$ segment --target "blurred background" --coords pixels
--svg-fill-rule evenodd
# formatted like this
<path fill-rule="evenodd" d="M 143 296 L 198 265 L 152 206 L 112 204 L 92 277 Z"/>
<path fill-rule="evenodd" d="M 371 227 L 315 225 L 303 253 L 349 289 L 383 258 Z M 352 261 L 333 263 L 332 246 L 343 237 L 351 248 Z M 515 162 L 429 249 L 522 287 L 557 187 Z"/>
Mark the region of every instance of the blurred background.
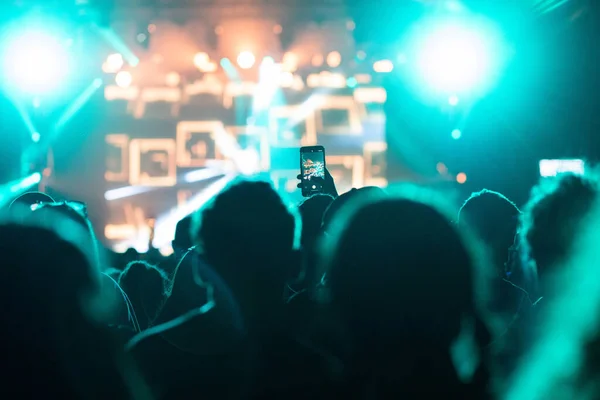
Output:
<path fill-rule="evenodd" d="M 497 189 L 521 204 L 540 175 L 548 177 L 565 170 L 581 172 L 598 160 L 600 147 L 595 133 L 600 122 L 596 68 L 599 4 L 592 0 L 153 0 L 3 0 L 0 9 L 0 181 L 11 196 L 35 187 L 56 197 L 85 201 L 99 237 L 117 252 L 132 247 L 143 253 L 152 245 L 166 255 L 178 220 L 200 207 L 236 176 L 263 174 L 293 201 L 298 201 L 299 146 L 325 145 L 328 167 L 342 193 L 352 187 L 407 181 L 440 187 L 459 201 L 480 188 Z"/>

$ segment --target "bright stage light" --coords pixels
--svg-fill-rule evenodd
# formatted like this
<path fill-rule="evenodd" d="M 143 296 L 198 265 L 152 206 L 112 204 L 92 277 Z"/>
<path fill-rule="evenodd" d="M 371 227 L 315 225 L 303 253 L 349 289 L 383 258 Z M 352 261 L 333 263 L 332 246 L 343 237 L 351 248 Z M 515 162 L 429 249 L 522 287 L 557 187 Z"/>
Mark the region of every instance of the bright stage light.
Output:
<path fill-rule="evenodd" d="M 49 92 L 63 84 L 69 72 L 69 55 L 67 49 L 59 39 L 40 32 L 26 32 L 11 39 L 3 49 L 1 56 L 4 69 L 4 81 L 12 85 L 18 90 L 33 94 L 40 94 Z"/>
<path fill-rule="evenodd" d="M 460 100 L 459 100 L 458 96 L 454 95 L 451 95 L 448 99 L 448 104 L 452 106 L 457 106 Z"/>
<path fill-rule="evenodd" d="M 124 64 L 124 60 L 122 55 L 118 53 L 113 53 L 108 56 L 103 66 L 103 71 L 107 73 L 115 73 L 119 71 L 123 66 Z"/>
<path fill-rule="evenodd" d="M 194 64 L 197 68 L 201 69 L 206 65 L 208 64 L 210 60 L 208 54 L 204 52 L 198 52 L 194 57 Z"/>
<path fill-rule="evenodd" d="M 286 52 L 282 58 L 282 62 L 283 70 L 289 72 L 294 72 L 298 69 L 299 58 L 295 53 L 291 52 Z"/>
<path fill-rule="evenodd" d="M 255 63 L 255 57 L 252 52 L 248 51 L 244 51 L 239 54 L 237 58 L 237 62 L 240 68 L 245 69 L 249 69 L 253 67 Z"/>
<path fill-rule="evenodd" d="M 323 55 L 319 54 L 314 54 L 311 60 L 311 62 L 312 66 L 317 67 L 323 66 L 322 65 L 324 61 Z"/>
<path fill-rule="evenodd" d="M 338 67 L 341 63 L 342 58 L 340 53 L 336 51 L 335 51 L 328 53 L 326 61 L 329 66 L 330 67 L 334 68 Z"/>
<path fill-rule="evenodd" d="M 31 135 L 31 140 L 36 143 L 40 141 L 41 137 L 41 135 L 37 132 L 33 132 Z"/>
<path fill-rule="evenodd" d="M 493 27 L 474 17 L 457 19 L 434 19 L 421 23 L 416 29 L 408 46 L 411 56 L 413 73 L 417 79 L 413 79 L 418 88 L 424 88 L 430 92 L 443 95 L 480 94 L 490 87 L 497 76 L 504 56 L 503 48 Z"/>
<path fill-rule="evenodd" d="M 175 87 L 179 85 L 181 81 L 181 79 L 180 75 L 176 72 L 171 72 L 166 75 L 165 83 L 166 81 L 167 86 L 174 87 Z"/>
<path fill-rule="evenodd" d="M 462 184 L 466 183 L 467 179 L 467 175 L 465 173 L 461 172 L 462 173 L 458 173 L 456 177 L 456 181 L 460 184 Z"/>
<path fill-rule="evenodd" d="M 120 87 L 123 88 L 127 88 L 131 85 L 132 81 L 132 76 L 130 72 L 126 71 L 121 71 L 116 75 L 115 80 L 116 84 Z"/>
<path fill-rule="evenodd" d="M 382 60 L 375 62 L 373 65 L 373 70 L 378 73 L 387 73 L 392 72 L 394 67 L 392 62 L 389 60 Z"/>
<path fill-rule="evenodd" d="M 454 129 L 451 133 L 452 138 L 456 140 L 460 139 L 462 135 L 462 132 L 458 129 Z"/>

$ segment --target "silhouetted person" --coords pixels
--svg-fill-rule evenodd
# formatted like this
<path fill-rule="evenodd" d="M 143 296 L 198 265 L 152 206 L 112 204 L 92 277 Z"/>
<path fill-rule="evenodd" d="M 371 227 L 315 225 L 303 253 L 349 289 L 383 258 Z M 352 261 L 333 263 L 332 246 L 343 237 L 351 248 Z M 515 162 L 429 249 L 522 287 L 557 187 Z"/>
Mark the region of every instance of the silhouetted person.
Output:
<path fill-rule="evenodd" d="M 346 398 L 486 398 L 487 382 L 480 364 L 481 356 L 480 348 L 490 340 L 481 322 L 477 308 L 477 269 L 485 266 L 477 263 L 469 249 L 470 245 L 451 222 L 449 213 L 434 194 L 415 189 L 406 189 L 391 198 L 356 196 L 333 221 L 329 240 L 328 271 L 326 279 L 331 291 L 332 305 L 341 319 L 349 349 L 344 361 Z M 464 372 L 475 380 L 470 384 L 462 383 L 459 377 L 463 373 L 451 355 L 451 349 L 462 335 L 469 338 L 473 346 L 468 356 L 463 355 L 459 364 L 472 362 L 472 369 Z"/>
<path fill-rule="evenodd" d="M 251 393 L 253 398 L 280 398 L 322 396 L 328 395 L 322 389 L 322 360 L 314 351 L 298 341 L 290 328 L 285 310 L 284 289 L 298 261 L 297 252 L 301 222 L 284 203 L 270 183 L 257 181 L 240 181 L 234 183 L 214 199 L 207 208 L 200 211 L 196 240 L 206 260 L 231 288 L 234 296 L 238 300 L 248 334 L 248 345 L 253 357 L 250 379 L 252 383 Z"/>
<path fill-rule="evenodd" d="M 173 279 L 177 266 L 183 257 L 193 246 L 191 235 L 191 228 L 192 218 L 190 214 L 177 223 L 174 238 L 172 241 L 172 245 L 173 253 L 166 259 L 162 260 L 159 265 L 161 269 L 165 271 L 169 277 L 169 279 Z"/>
<path fill-rule="evenodd" d="M 130 262 L 137 261 L 140 259 L 140 255 L 138 251 L 134 248 L 128 248 L 123 255 L 122 260 L 123 264 L 119 267 L 123 269 L 124 269 L 126 265 L 130 263 Z"/>
<path fill-rule="evenodd" d="M 168 278 L 164 272 L 158 268 L 143 261 L 136 261 L 128 264 L 118 279 L 118 283 L 125 292 L 131 303 L 137 317 L 137 321 L 143 330 L 151 326 L 158 314 L 162 306 L 165 299 L 165 292 L 168 282 Z"/>
<path fill-rule="evenodd" d="M 52 197 L 44 193 L 36 191 L 28 192 L 22 194 L 15 199 L 13 201 L 10 205 L 10 208 L 18 207 L 22 206 L 29 209 L 34 205 L 42 203 L 54 203 L 55 201 Z"/>
<path fill-rule="evenodd" d="M 177 223 L 175 232 L 175 236 L 172 242 L 172 246 L 175 254 L 178 258 L 182 257 L 193 245 L 191 234 L 191 230 L 192 218 L 190 214 L 184 218 Z"/>
<path fill-rule="evenodd" d="M 103 302 L 104 314 L 103 318 L 107 324 L 117 326 L 127 326 L 137 329 L 133 323 L 132 311 L 127 303 L 122 291 L 115 279 L 104 273 L 108 266 L 104 262 L 101 252 L 101 247 L 95 235 L 91 222 L 87 216 L 87 212 L 85 204 L 77 202 L 65 201 L 66 202 L 42 203 L 33 208 L 28 218 L 36 223 L 46 224 L 58 223 L 62 221 L 75 223 L 81 230 L 82 234 L 76 238 L 78 244 L 84 251 L 89 259 L 90 264 L 99 281 Z"/>
<path fill-rule="evenodd" d="M 495 273 L 491 283 L 491 288 L 489 310 L 494 313 L 499 330 L 505 333 L 497 338 L 491 347 L 497 369 L 496 374 L 503 379 L 513 370 L 517 361 L 524 349 L 522 341 L 522 330 L 529 322 L 527 321 L 534 299 L 526 292 L 535 288 L 535 276 L 527 275 L 521 266 L 518 245 L 518 238 L 519 220 L 521 212 L 517 206 L 502 194 L 491 190 L 484 189 L 471 195 L 463 204 L 459 211 L 457 221 L 461 227 L 469 226 L 473 228 L 486 245 L 492 261 Z"/>
<path fill-rule="evenodd" d="M 458 222 L 463 224 L 466 220 L 479 236 L 488 246 L 492 253 L 491 255 L 499 277 L 510 278 L 513 272 L 508 264 L 510 258 L 509 251 L 516 251 L 516 236 L 521 212 L 516 205 L 502 194 L 491 190 L 484 189 L 472 194 L 464 203 L 458 212 Z"/>
<path fill-rule="evenodd" d="M 598 199 L 599 195 L 600 182 L 596 175 L 589 173 L 583 176 L 567 173 L 556 177 L 543 179 L 533 190 L 522 216 L 522 226 L 520 235 L 522 256 L 528 267 L 536 272 L 543 287 L 543 282 L 547 276 L 551 275 L 556 267 L 560 267 L 565 258 L 571 254 L 572 246 L 576 242 L 582 225 Z M 542 293 L 545 288 L 541 287 Z"/>
<path fill-rule="evenodd" d="M 352 199 L 358 196 L 363 196 L 377 198 L 384 197 L 386 192 L 381 188 L 373 186 L 367 186 L 359 189 L 354 188 L 338 197 L 332 202 L 323 215 L 323 229 L 326 233 L 336 216 L 350 201 Z"/>
<path fill-rule="evenodd" d="M 290 212 L 278 194 L 269 183 L 257 181 L 238 181 L 214 198 L 210 205 L 200 212 L 199 225 L 196 231 L 196 240 L 204 258 L 227 283 L 240 303 L 246 323 L 256 329 L 268 328 L 272 324 L 280 324 L 282 301 L 285 284 L 291 278 L 292 266 L 297 257 L 294 251 L 298 240 L 296 231 L 301 223 Z"/>
<path fill-rule="evenodd" d="M 567 173 L 544 179 L 533 189 L 529 200 L 523 211 L 521 234 L 521 248 L 524 260 L 539 276 L 539 295 L 541 299 L 536 306 L 532 322 L 526 331 L 530 351 L 514 375 L 513 393 L 508 398 L 598 398 L 598 378 L 600 374 L 600 337 L 598 333 L 598 310 L 600 287 L 598 277 L 598 225 L 600 221 L 600 179 L 595 171 L 587 171 L 583 176 Z"/>
<path fill-rule="evenodd" d="M 151 329 L 160 329 L 155 333 L 139 341 L 130 351 L 159 399 L 187 399 L 191 396 L 200 395 L 206 399 L 239 398 L 246 390 L 246 373 L 248 366 L 246 352 L 245 331 L 239 308 L 230 290 L 218 275 L 207 266 L 196 251 L 192 249 L 181 261 L 175 270 L 172 281 L 167 288 L 167 298 Z M 214 306 L 206 307 L 213 300 Z"/>
<path fill-rule="evenodd" d="M 0 270 L 0 291 L 2 298 L 2 329 L 1 338 L 3 359 L 7 367 L 1 375 L 0 394 L 1 398 L 127 399 L 132 398 L 132 392 L 144 387 L 141 381 L 129 382 L 129 378 L 139 377 L 135 369 L 119 352 L 102 326 L 96 324 L 99 289 L 96 272 L 84 255 L 77 247 L 44 228 L 4 224 L 0 228 L 0 252 L 4 266 Z M 76 226 L 65 224 L 71 238 L 83 234 Z M 62 221 L 56 221 L 56 226 L 63 225 Z"/>

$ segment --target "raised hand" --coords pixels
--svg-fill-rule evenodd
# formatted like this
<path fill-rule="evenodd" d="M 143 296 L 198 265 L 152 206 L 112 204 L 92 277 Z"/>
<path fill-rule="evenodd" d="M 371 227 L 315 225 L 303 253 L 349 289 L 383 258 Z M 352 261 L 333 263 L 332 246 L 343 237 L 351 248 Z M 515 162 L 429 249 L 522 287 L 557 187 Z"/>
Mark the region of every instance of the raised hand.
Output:
<path fill-rule="evenodd" d="M 323 192 L 321 193 L 330 195 L 334 197 L 338 197 L 338 193 L 336 189 L 334 180 L 326 167 L 325 169 L 325 178 L 316 178 L 314 176 L 311 180 L 318 182 L 322 182 Z M 297 179 L 301 181 L 297 185 L 298 188 L 302 188 L 303 182 L 301 174 L 297 174 Z"/>

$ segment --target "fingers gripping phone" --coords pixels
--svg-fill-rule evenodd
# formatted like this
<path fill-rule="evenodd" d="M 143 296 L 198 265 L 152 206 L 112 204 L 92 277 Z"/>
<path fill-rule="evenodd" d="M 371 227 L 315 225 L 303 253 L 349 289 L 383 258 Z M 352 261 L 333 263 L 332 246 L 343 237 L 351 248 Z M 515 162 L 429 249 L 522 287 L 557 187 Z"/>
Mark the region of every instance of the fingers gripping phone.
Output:
<path fill-rule="evenodd" d="M 325 180 L 325 170 L 326 166 L 325 161 L 325 151 L 323 146 L 309 146 L 300 148 L 300 161 L 301 183 L 302 195 L 306 197 L 323 192 Z"/>

